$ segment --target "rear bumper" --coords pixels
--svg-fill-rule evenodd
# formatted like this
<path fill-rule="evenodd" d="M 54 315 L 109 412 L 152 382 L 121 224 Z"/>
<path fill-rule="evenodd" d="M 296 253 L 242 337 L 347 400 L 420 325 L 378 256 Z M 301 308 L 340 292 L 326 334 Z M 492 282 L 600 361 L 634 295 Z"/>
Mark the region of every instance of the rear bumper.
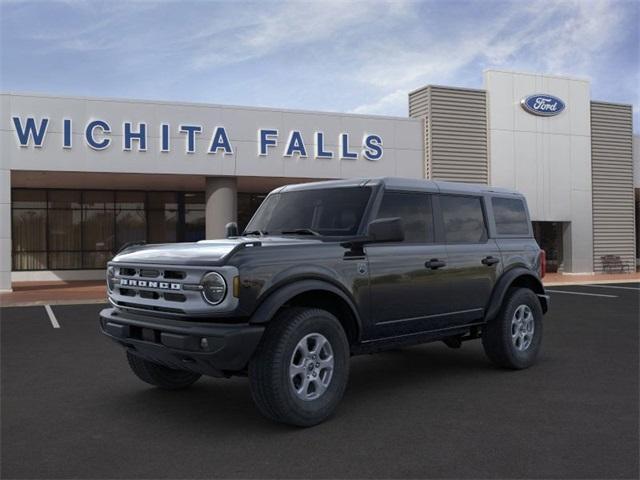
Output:
<path fill-rule="evenodd" d="M 100 326 L 103 334 L 120 344 L 132 353 L 153 362 L 177 369 L 187 370 L 211 376 L 223 376 L 245 369 L 263 334 L 265 327 L 247 324 L 216 324 L 201 322 L 190 322 L 122 312 L 114 308 L 108 308 L 100 311 Z"/>

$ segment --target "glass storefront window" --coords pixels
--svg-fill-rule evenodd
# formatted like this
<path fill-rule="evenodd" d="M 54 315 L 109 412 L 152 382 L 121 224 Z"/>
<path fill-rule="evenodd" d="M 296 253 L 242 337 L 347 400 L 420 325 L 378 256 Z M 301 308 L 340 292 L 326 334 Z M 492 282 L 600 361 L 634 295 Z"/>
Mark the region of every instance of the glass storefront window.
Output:
<path fill-rule="evenodd" d="M 74 252 L 70 252 L 50 252 L 48 255 L 49 265 L 48 269 L 82 269 L 82 255 L 80 251 Z"/>
<path fill-rule="evenodd" d="M 132 192 L 126 191 L 122 192 L 118 191 L 116 194 L 116 209 L 123 209 L 144 210 L 145 208 L 146 196 L 145 192 Z"/>
<path fill-rule="evenodd" d="M 177 234 L 178 214 L 177 210 L 150 210 L 148 213 L 148 243 L 168 243 L 177 241 Z"/>
<path fill-rule="evenodd" d="M 149 210 L 177 210 L 178 208 L 177 194 L 174 192 L 148 192 L 147 198 L 148 197 L 147 203 Z"/>
<path fill-rule="evenodd" d="M 117 243 L 115 247 L 116 251 L 120 250 L 125 244 L 135 242 L 144 242 L 147 238 L 147 226 L 145 210 L 121 210 L 116 215 L 116 235 Z"/>
<path fill-rule="evenodd" d="M 101 269 L 125 243 L 144 241 L 151 243 L 167 243 L 179 241 L 197 241 L 205 238 L 205 192 L 162 192 L 50 189 L 12 189 L 12 236 L 13 270 L 84 269 Z M 242 226 L 246 223 L 266 195 L 239 193 L 238 197 L 239 209 L 238 216 Z"/>
<path fill-rule="evenodd" d="M 49 225 L 48 232 L 48 250 L 57 251 L 80 251 L 82 247 L 81 243 L 82 235 L 82 214 L 81 210 L 66 210 L 50 209 L 48 212 L 48 221 Z"/>
<path fill-rule="evenodd" d="M 83 208 L 90 209 L 114 209 L 114 191 L 82 191 L 83 201 Z"/>
<path fill-rule="evenodd" d="M 46 190 L 16 190 L 18 189 L 12 191 L 12 204 L 13 208 L 46 208 Z"/>
<path fill-rule="evenodd" d="M 49 208 L 64 209 L 80 209 L 82 204 L 81 191 L 73 190 L 50 190 L 47 195 L 48 205 Z"/>
<path fill-rule="evenodd" d="M 205 238 L 205 214 L 204 210 L 189 210 L 185 211 L 184 232 L 184 241 L 189 242 L 193 242 L 201 240 Z"/>

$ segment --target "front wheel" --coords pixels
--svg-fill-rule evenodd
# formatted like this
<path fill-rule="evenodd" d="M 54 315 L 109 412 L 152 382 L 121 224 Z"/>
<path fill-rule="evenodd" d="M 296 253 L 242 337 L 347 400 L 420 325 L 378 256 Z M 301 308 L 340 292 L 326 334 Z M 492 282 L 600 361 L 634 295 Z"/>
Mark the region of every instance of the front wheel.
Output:
<path fill-rule="evenodd" d="M 529 289 L 523 288 L 512 288 L 506 295 L 501 309 L 498 315 L 487 323 L 482 332 L 482 343 L 486 354 L 493 363 L 504 368 L 519 369 L 527 368 L 534 364 L 540 349 L 542 337 L 542 322 L 543 312 L 539 301 L 535 293 Z"/>
<path fill-rule="evenodd" d="M 272 420 L 292 425 L 306 427 L 320 423 L 332 414 L 343 395 L 347 384 L 349 365 L 349 345 L 343 328 L 335 316 L 326 311 L 313 308 L 290 308 L 281 312 L 271 321 L 257 350 L 249 364 L 249 374 L 252 397 L 261 413 Z"/>

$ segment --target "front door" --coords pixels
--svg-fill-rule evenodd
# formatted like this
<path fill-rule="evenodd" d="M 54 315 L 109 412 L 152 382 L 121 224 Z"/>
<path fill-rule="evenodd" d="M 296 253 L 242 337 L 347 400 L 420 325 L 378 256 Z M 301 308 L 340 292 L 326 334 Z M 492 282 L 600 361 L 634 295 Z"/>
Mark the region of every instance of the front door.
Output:
<path fill-rule="evenodd" d="M 368 244 L 365 250 L 369 263 L 372 330 L 369 337 L 374 338 L 400 336 L 437 328 L 437 323 L 445 318 L 447 311 L 446 293 L 447 287 L 444 282 L 447 261 L 446 246 L 435 244 L 434 222 L 431 195 L 427 193 L 394 191 L 390 190 L 385 192 L 376 218 L 400 217 L 404 221 L 405 241 L 400 243 Z"/>

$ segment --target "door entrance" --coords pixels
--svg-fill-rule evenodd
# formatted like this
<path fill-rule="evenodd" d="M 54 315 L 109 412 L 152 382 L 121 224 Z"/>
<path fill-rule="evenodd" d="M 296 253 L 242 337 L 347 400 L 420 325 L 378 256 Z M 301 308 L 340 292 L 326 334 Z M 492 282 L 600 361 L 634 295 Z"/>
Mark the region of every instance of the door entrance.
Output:
<path fill-rule="evenodd" d="M 546 251 L 547 267 L 547 272 L 554 273 L 562 270 L 563 258 L 563 222 L 535 222 L 534 220 L 533 225 L 534 236 L 541 249 Z"/>

